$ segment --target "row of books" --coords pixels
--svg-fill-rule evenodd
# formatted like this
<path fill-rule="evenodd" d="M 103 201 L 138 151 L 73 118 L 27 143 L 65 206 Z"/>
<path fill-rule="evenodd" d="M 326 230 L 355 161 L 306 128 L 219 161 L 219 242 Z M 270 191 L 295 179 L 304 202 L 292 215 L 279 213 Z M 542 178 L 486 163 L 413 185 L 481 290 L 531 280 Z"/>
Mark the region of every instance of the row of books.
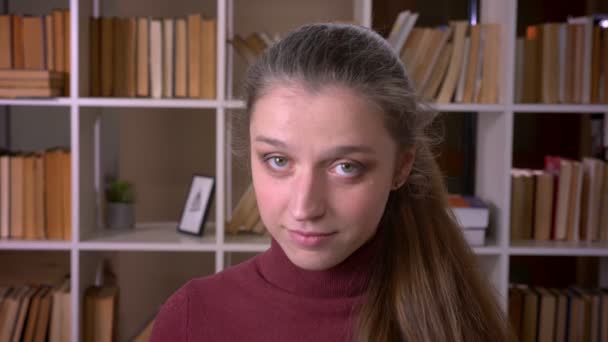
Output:
<path fill-rule="evenodd" d="M 100 96 L 170 98 L 197 98 L 214 99 L 216 95 L 217 20 L 204 18 L 199 14 L 191 14 L 186 17 L 168 18 L 159 18 L 137 17 L 121 18 L 107 17 L 90 19 L 90 64 L 91 68 L 90 91 L 91 96 Z"/>
<path fill-rule="evenodd" d="M 417 90 L 423 97 L 441 103 L 457 102 L 462 103 L 499 103 L 499 74 L 500 66 L 502 27 L 497 24 L 487 23 L 471 25 L 466 21 L 451 21 L 448 26 L 432 27 L 414 27 L 419 14 L 404 10 L 398 16 L 387 39 L 400 56 Z"/>
<path fill-rule="evenodd" d="M 71 240 L 71 152 L 65 148 L 54 148 L 42 152 L 30 153 L 8 153 L 0 154 L 0 239 L 51 240 Z"/>
<path fill-rule="evenodd" d="M 10 14 L 0 16 L 0 70 L 30 70 L 54 72 L 60 74 L 64 80 L 69 79 L 70 61 L 70 10 L 55 9 L 50 14 L 38 16 Z M 2 77 L 0 84 L 0 97 L 41 96 L 31 90 L 38 88 L 30 83 L 7 82 L 6 77 Z M 63 81 L 60 95 L 69 95 L 69 82 Z M 55 92 L 47 96 L 57 96 Z"/>
<path fill-rule="evenodd" d="M 489 224 L 490 212 L 489 205 L 484 201 L 478 197 L 472 196 L 467 196 L 456 194 L 450 194 L 448 197 L 448 202 L 451 210 L 454 216 L 461 228 L 466 241 L 472 246 L 484 246 L 486 239 L 486 234 Z"/>
<path fill-rule="evenodd" d="M 57 286 L 39 285 L 5 286 L 0 287 L 0 341 L 14 342 L 23 341 L 58 342 L 71 340 L 71 307 L 69 278 L 67 278 Z"/>
<path fill-rule="evenodd" d="M 608 290 L 602 289 L 587 289 L 579 287 L 572 287 L 564 289 L 559 289 L 536 287 L 519 284 L 511 284 L 509 290 L 509 320 L 518 340 L 523 342 L 532 341 L 542 342 L 547 341 L 606 341 L 608 337 Z"/>
<path fill-rule="evenodd" d="M 268 234 L 266 229 L 260 217 L 254 190 L 253 185 L 250 184 L 235 206 L 231 219 L 226 224 L 226 234 L 251 233 L 261 235 Z"/>
<path fill-rule="evenodd" d="M 513 169 L 511 173 L 512 190 L 511 197 L 511 240 L 528 240 L 532 239 L 541 241 L 554 240 L 579 241 L 608 241 L 608 168 L 605 161 L 594 158 L 585 158 L 581 161 L 572 160 L 555 156 L 545 156 L 545 170 Z"/>
<path fill-rule="evenodd" d="M 544 23 L 527 27 L 526 36 L 517 39 L 515 100 L 519 102 L 566 103 L 608 103 L 608 16 L 589 16 L 568 18 L 566 22 L 556 22 Z"/>

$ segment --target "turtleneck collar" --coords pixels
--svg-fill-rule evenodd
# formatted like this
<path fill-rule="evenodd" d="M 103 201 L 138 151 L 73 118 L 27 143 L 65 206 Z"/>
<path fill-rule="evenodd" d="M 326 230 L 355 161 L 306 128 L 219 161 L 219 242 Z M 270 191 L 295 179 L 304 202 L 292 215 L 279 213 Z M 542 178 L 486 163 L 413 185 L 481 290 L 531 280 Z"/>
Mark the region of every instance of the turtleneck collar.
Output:
<path fill-rule="evenodd" d="M 380 238 L 381 232 L 379 228 L 374 236 L 339 264 L 326 270 L 316 271 L 305 270 L 292 263 L 276 240 L 272 239 L 270 249 L 257 259 L 258 268 L 263 278 L 273 285 L 287 292 L 298 296 L 322 298 L 339 298 L 361 296 L 365 291 L 370 279 L 373 268 L 373 264 L 381 243 Z"/>

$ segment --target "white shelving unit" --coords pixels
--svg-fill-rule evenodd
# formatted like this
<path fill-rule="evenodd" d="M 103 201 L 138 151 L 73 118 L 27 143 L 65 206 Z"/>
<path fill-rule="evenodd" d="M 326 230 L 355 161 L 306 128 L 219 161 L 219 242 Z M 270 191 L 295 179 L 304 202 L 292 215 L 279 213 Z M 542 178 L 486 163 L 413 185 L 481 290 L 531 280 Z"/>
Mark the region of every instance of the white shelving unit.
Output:
<path fill-rule="evenodd" d="M 140 302 L 120 304 L 122 317 L 128 317 L 128 322 L 119 324 L 119 335 L 121 340 L 135 331 L 142 319 L 151 314 L 176 286 L 189 277 L 222 271 L 230 262 L 232 253 L 247 254 L 262 252 L 269 247 L 269 239 L 262 237 L 224 236 L 224 223 L 232 202 L 234 176 L 229 151 L 231 138 L 227 123 L 227 112 L 244 108 L 244 102 L 232 96 L 240 69 L 227 42 L 235 32 L 248 33 L 256 29 L 281 31 L 301 23 L 330 19 L 358 21 L 369 28 L 372 18 L 372 0 L 341 0 L 329 3 L 323 0 L 302 2 L 293 0 L 218 0 L 202 4 L 193 0 L 174 0 L 177 14 L 169 13 L 165 15 L 182 15 L 203 10 L 217 18 L 217 100 L 117 98 L 88 98 L 88 18 L 94 15 L 152 16 L 164 15 L 163 8 L 153 7 L 164 2 L 160 0 L 143 3 L 139 0 L 120 1 L 74 0 L 55 0 L 49 8 L 70 6 L 71 14 L 71 96 L 54 99 L 34 100 L 0 100 L 0 107 L 64 107 L 69 113 L 69 139 L 72 152 L 72 211 L 73 233 L 71 242 L 40 242 L 0 240 L 0 251 L 53 251 L 70 253 L 73 323 L 72 339 L 79 342 L 81 334 L 83 290 L 93 282 L 96 262 L 102 257 L 116 256 L 123 274 L 128 274 L 121 300 L 129 300 L 129 294 L 143 292 L 148 296 Z M 205 111 L 200 115 L 214 114 L 215 172 L 216 182 L 214 220 L 206 228 L 203 237 L 182 236 L 175 232 L 176 222 L 159 222 L 139 223 L 134 231 L 110 233 L 96 228 L 95 195 L 95 165 L 93 155 L 99 153 L 94 143 L 96 126 L 101 114 L 95 112 L 106 108 L 155 110 L 164 109 L 184 109 Z M 438 104 L 437 109 L 443 112 L 478 112 L 475 182 L 476 194 L 494 204 L 491 235 L 487 246 L 473 248 L 485 273 L 493 284 L 504 308 L 507 304 L 510 256 L 533 255 L 608 256 L 608 244 L 525 243 L 509 244 L 510 172 L 512 163 L 513 125 L 515 113 L 571 112 L 608 113 L 608 105 L 564 105 L 518 104 L 513 102 L 515 32 L 518 0 L 481 0 L 481 22 L 496 22 L 502 24 L 501 103 L 493 105 L 469 104 Z M 36 11 L 40 0 L 6 0 L 10 11 Z M 157 273 L 166 259 L 176 263 L 193 260 L 186 268 L 194 273 L 180 273 L 180 267 L 172 267 L 164 279 L 159 279 Z M 275 20 L 257 19 L 256 14 L 273 16 Z M 133 281 L 132 272 L 141 278 Z M 140 306 L 139 311 L 132 312 L 134 306 Z M 607 268 L 602 258 L 602 271 Z"/>

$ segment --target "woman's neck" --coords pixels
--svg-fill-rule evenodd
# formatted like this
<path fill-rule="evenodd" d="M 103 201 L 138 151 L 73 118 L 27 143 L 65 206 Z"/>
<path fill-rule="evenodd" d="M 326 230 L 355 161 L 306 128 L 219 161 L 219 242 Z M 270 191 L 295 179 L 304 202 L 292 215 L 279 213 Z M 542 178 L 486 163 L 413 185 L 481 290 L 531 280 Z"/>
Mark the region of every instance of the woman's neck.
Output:
<path fill-rule="evenodd" d="M 282 290 L 298 296 L 322 298 L 352 297 L 363 295 L 368 285 L 374 266 L 377 252 L 380 248 L 380 230 L 378 230 L 373 237 L 343 261 L 337 265 L 325 270 L 316 271 L 306 270 L 299 267 L 292 263 L 276 240 L 272 238 L 271 248 L 258 259 L 258 268 L 262 276 L 270 283 Z"/>

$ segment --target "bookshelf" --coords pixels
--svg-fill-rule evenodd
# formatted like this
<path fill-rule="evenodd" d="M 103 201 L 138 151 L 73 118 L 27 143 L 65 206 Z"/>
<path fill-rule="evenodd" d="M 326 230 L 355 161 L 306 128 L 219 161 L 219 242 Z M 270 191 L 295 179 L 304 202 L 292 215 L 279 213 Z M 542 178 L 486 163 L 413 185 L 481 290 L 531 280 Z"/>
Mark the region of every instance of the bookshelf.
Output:
<path fill-rule="evenodd" d="M 72 323 L 72 341 L 79 341 L 82 336 L 83 291 L 93 282 L 95 265 L 103 258 L 109 258 L 117 268 L 121 289 L 119 340 L 123 340 L 135 333 L 137 329 L 175 289 L 191 278 L 215 273 L 238 261 L 268 249 L 269 238 L 225 235 L 225 221 L 244 186 L 242 172 L 238 171 L 230 153 L 232 139 L 228 114 L 245 108 L 238 96 L 238 80 L 246 68 L 227 42 L 235 33 L 246 34 L 258 30 L 281 32 L 306 22 L 325 20 L 356 21 L 368 27 L 372 26 L 372 0 L 307 1 L 255 0 L 218 0 L 201 3 L 191 0 L 147 1 L 144 9 L 141 0 L 55 0 L 48 2 L 37 0 L 3 0 L 4 8 L 10 12 L 36 13 L 58 7 L 71 9 L 71 45 L 70 96 L 50 99 L 0 99 L 0 118 L 3 110 L 13 118 L 25 111 L 44 111 L 55 106 L 67 116 L 67 140 L 72 151 L 72 238 L 66 242 L 0 240 L 0 251 L 13 251 L 24 254 L 54 252 L 69 256 L 72 296 Z M 206 138 L 198 150 L 189 145 L 186 154 L 197 160 L 196 169 L 202 169 L 216 177 L 216 188 L 211 218 L 202 237 L 179 236 L 175 230 L 177 222 L 164 218 L 151 221 L 141 217 L 133 231 L 107 231 L 97 228 L 96 203 L 96 185 L 100 182 L 99 167 L 116 167 L 118 154 L 105 161 L 99 146 L 104 146 L 102 122 L 109 125 L 111 134 L 116 134 L 124 118 L 128 118 L 133 133 L 135 123 L 158 118 L 194 122 Z M 217 57 L 216 100 L 89 97 L 89 73 L 88 44 L 90 16 L 181 16 L 196 12 L 202 12 L 217 19 Z M 608 105 L 519 104 L 514 102 L 515 39 L 518 0 L 481 0 L 480 21 L 502 24 L 501 48 L 504 52 L 500 72 L 500 102 L 496 104 L 440 104 L 435 108 L 444 113 L 477 112 L 475 188 L 477 195 L 494 205 L 487 245 L 474 248 L 483 271 L 490 279 L 502 304 L 506 309 L 509 280 L 509 261 L 511 256 L 600 256 L 601 279 L 608 279 L 607 244 L 510 242 L 510 170 L 512 166 L 513 142 L 516 136 L 513 125 L 516 113 L 608 113 Z M 22 122 L 24 126 L 47 125 L 51 119 L 39 114 L 35 122 Z M 128 145 L 153 150 L 163 148 L 161 143 L 142 145 Z M 179 208 L 184 200 L 180 192 L 172 197 Z M 180 185 L 190 183 L 182 169 Z M 121 171 L 133 173 L 138 170 L 130 161 L 131 169 Z M 166 156 L 165 162 L 176 162 L 175 156 Z M 36 140 L 33 133 L 26 133 L 26 139 Z"/>

